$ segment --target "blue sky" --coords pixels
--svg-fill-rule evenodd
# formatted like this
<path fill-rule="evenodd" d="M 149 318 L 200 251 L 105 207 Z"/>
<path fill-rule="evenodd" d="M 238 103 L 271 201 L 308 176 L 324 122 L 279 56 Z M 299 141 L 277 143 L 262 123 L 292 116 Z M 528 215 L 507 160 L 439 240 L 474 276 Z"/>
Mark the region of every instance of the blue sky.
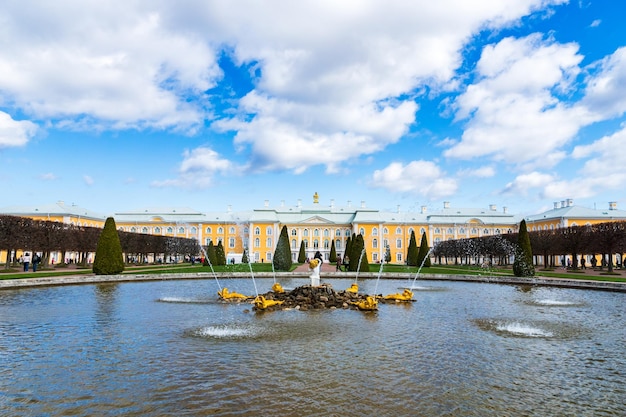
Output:
<path fill-rule="evenodd" d="M 0 158 L 0 206 L 49 204 L 61 200 L 105 214 L 146 208 L 188 207 L 201 211 L 246 210 L 271 205 L 311 204 L 313 192 L 319 192 L 321 205 L 359 205 L 386 210 L 440 209 L 444 200 L 454 207 L 487 207 L 492 204 L 518 214 L 533 214 L 553 207 L 554 202 L 572 198 L 577 205 L 607 209 L 610 200 L 626 208 L 626 118 L 626 1 L 588 0 L 299 1 L 63 1 L 4 1 L 0 6 Z"/>

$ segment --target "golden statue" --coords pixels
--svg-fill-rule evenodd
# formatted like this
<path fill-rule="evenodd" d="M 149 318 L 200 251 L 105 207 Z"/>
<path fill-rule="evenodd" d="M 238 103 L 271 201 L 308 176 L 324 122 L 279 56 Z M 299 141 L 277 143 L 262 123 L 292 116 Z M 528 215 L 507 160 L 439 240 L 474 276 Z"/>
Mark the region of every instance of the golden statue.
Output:
<path fill-rule="evenodd" d="M 244 300 L 250 298 L 252 298 L 245 295 L 238 293 L 229 291 L 228 288 L 224 287 L 221 291 L 218 291 L 218 296 L 223 299 L 226 300 L 231 300 L 235 301 Z"/>
<path fill-rule="evenodd" d="M 315 192 L 313 196 L 313 200 L 314 204 L 318 204 L 319 202 L 319 196 L 317 192 Z"/>
<path fill-rule="evenodd" d="M 272 291 L 276 292 L 277 293 L 284 293 L 284 290 L 281 284 L 279 283 L 274 283 L 272 287 Z"/>
<path fill-rule="evenodd" d="M 357 283 L 353 283 L 346 291 L 351 293 L 356 294 L 358 293 L 358 285 Z"/>
<path fill-rule="evenodd" d="M 411 298 L 413 298 L 413 293 L 412 291 L 408 289 L 404 289 L 403 293 L 402 294 L 398 293 L 390 294 L 386 296 L 382 297 L 386 300 L 394 300 L 397 302 L 402 302 L 415 301 Z"/>
<path fill-rule="evenodd" d="M 365 299 L 357 302 L 352 303 L 356 305 L 359 310 L 366 311 L 374 311 L 378 309 L 378 303 L 375 299 L 375 298 L 371 296 L 367 296 Z"/>
<path fill-rule="evenodd" d="M 271 300 L 265 299 L 265 297 L 263 296 L 258 296 L 254 299 L 253 303 L 256 309 L 263 310 L 273 306 L 283 304 L 283 301 Z"/>

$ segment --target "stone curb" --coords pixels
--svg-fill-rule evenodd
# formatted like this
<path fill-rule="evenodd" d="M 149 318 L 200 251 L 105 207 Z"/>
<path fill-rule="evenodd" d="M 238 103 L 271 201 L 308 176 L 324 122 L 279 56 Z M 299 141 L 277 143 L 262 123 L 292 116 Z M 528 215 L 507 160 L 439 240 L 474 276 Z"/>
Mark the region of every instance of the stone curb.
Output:
<path fill-rule="evenodd" d="M 169 274 L 85 275 L 80 275 L 34 278 L 0 280 L 0 290 L 5 289 L 37 287 L 69 285 L 156 281 L 200 279 L 252 278 L 249 273 L 204 273 Z M 515 285 L 545 286 L 610 291 L 626 292 L 626 283 L 602 281 L 580 280 L 540 277 L 525 278 L 505 276 L 467 275 L 422 274 L 418 276 L 419 280 L 472 282 Z M 375 279 L 379 277 L 379 273 L 362 273 L 358 274 L 350 272 L 321 273 L 321 278 L 334 279 L 348 278 L 353 279 Z M 308 278 L 308 273 L 295 272 L 275 273 L 254 273 L 254 278 L 271 278 L 275 277 L 302 278 Z M 397 273 L 395 274 L 380 274 L 380 279 L 402 279 L 411 280 L 415 279 L 415 274 Z"/>

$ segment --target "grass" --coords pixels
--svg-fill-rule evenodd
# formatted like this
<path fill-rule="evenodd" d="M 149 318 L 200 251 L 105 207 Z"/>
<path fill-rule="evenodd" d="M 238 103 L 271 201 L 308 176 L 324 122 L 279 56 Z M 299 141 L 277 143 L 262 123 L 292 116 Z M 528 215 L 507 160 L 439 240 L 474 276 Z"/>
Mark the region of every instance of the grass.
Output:
<path fill-rule="evenodd" d="M 140 265 L 127 265 L 123 274 L 161 274 L 212 273 L 211 267 L 198 264 L 194 265 L 183 263 L 184 264 Z M 472 275 L 486 275 L 513 276 L 511 268 L 495 268 L 487 269 L 470 265 L 432 265 L 434 266 L 421 268 L 420 274 Z M 60 268 L 60 270 L 50 268 L 33 272 L 23 273 L 16 269 L 5 270 L 0 264 L 0 279 L 19 279 L 39 277 L 48 277 L 74 275 L 91 274 L 91 268 Z M 605 272 L 598 275 L 591 275 L 583 274 L 579 271 L 566 271 L 537 269 L 537 274 L 544 277 L 615 282 L 626 282 L 626 278 L 618 272 L 611 274 Z M 230 264 L 222 266 L 213 266 L 213 270 L 217 273 L 250 273 L 250 264 Z M 387 264 L 383 266 L 383 273 L 387 274 L 402 273 L 414 274 L 418 273 L 418 268 L 404 265 Z M 252 263 L 252 269 L 254 273 L 273 271 L 271 263 Z M 372 264 L 369 271 L 373 273 L 378 272 L 379 265 Z M 301 264 L 293 263 L 292 271 Z"/>

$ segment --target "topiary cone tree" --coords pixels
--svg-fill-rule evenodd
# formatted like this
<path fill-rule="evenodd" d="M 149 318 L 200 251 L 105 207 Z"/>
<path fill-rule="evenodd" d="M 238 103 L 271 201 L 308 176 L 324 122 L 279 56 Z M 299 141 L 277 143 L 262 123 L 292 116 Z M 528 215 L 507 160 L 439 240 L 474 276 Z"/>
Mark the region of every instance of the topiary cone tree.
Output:
<path fill-rule="evenodd" d="M 529 236 L 525 220 L 522 220 L 520 224 L 513 268 L 514 275 L 518 277 L 531 277 L 535 275 L 535 270 L 532 258 L 532 250 Z"/>
<path fill-rule="evenodd" d="M 121 245 L 115 222 L 113 217 L 108 217 L 99 238 L 92 270 L 97 275 L 109 275 L 118 274 L 124 271 L 124 267 L 123 254 Z"/>
<path fill-rule="evenodd" d="M 289 240 L 287 228 L 286 226 L 283 226 L 278 240 L 274 255 L 273 261 L 274 269 L 280 271 L 289 271 L 292 265 L 292 261 L 291 250 L 289 244 Z"/>
<path fill-rule="evenodd" d="M 305 263 L 306 260 L 305 245 L 304 241 L 301 241 L 301 243 L 298 256 L 298 263 Z"/>
<path fill-rule="evenodd" d="M 414 231 L 411 232 L 407 254 L 407 266 L 419 266 L 418 259 L 418 250 Z"/>
<path fill-rule="evenodd" d="M 429 255 L 430 248 L 429 247 L 425 231 L 422 235 L 418 253 L 417 258 L 417 266 L 431 267 L 431 261 Z"/>

